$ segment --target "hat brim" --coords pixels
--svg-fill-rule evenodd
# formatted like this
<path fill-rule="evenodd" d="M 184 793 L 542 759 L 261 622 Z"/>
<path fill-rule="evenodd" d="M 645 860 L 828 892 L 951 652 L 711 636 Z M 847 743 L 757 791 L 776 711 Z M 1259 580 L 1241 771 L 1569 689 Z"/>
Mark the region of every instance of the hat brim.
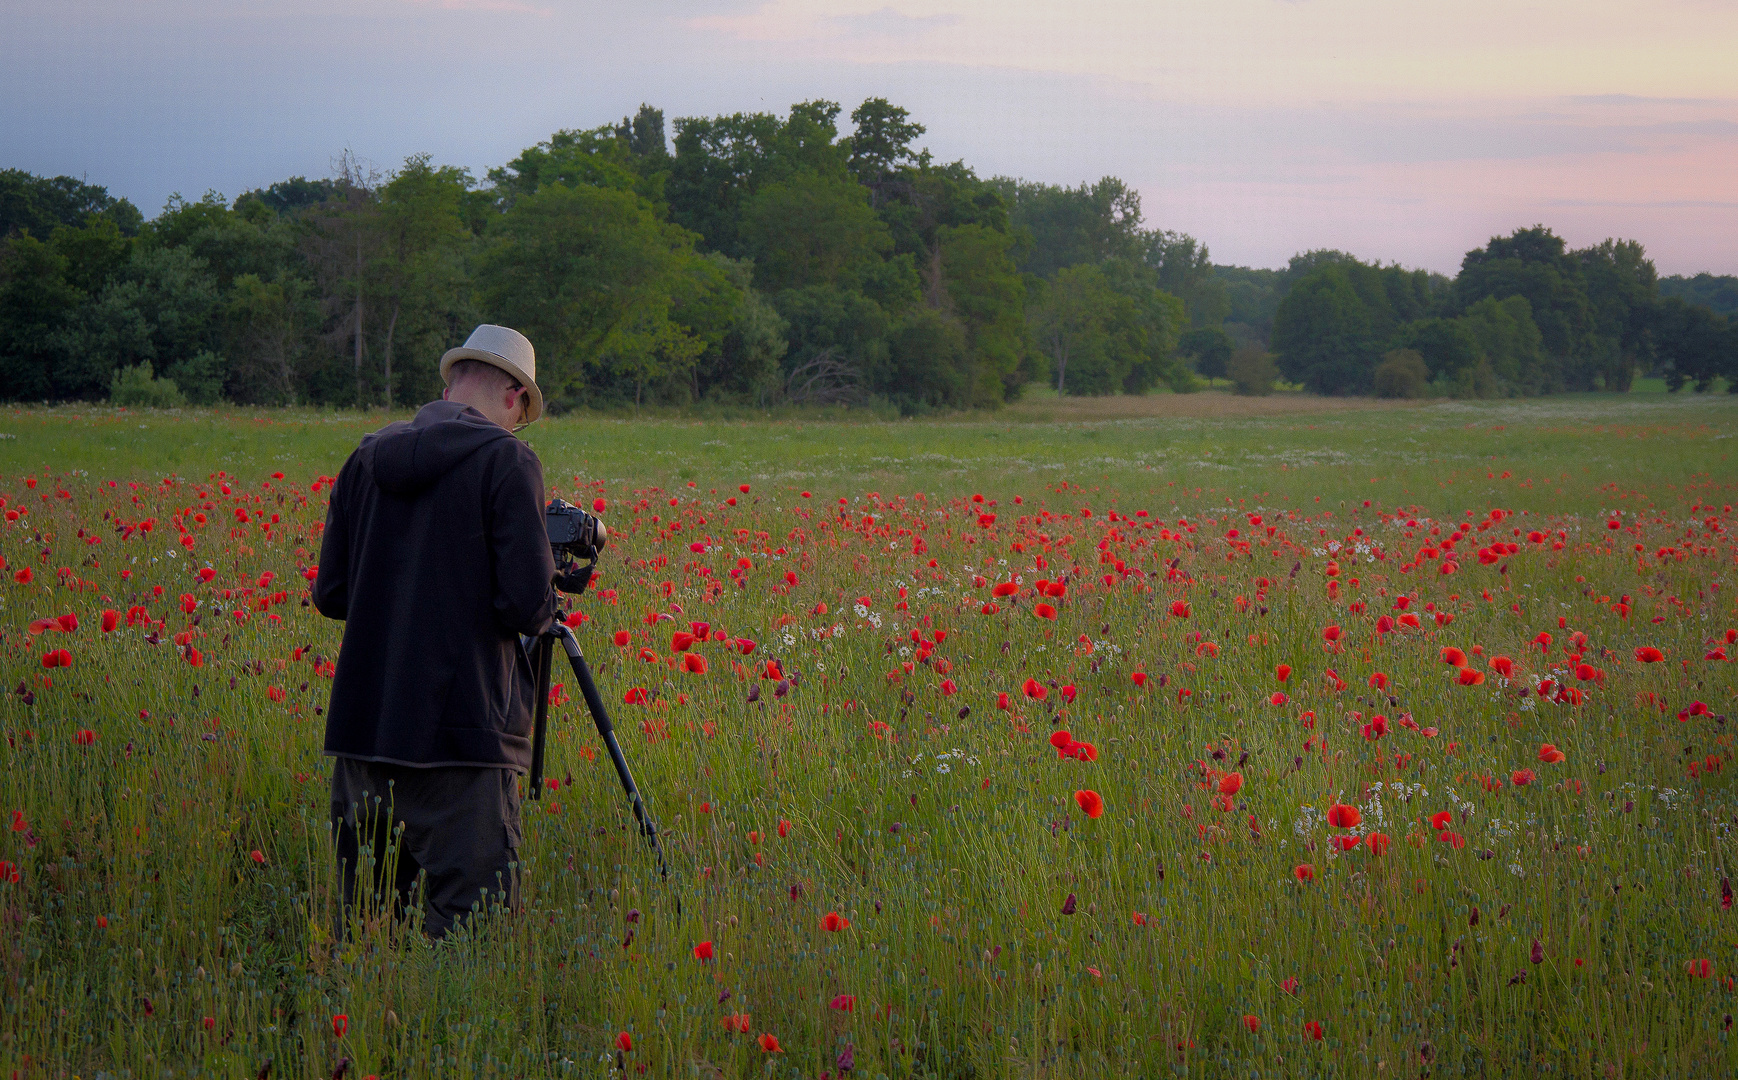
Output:
<path fill-rule="evenodd" d="M 543 394 L 533 378 L 506 358 L 494 352 L 460 346 L 449 350 L 442 357 L 439 369 L 443 384 L 450 384 L 450 368 L 455 362 L 466 359 L 477 360 L 494 366 L 506 372 L 529 391 L 530 399 L 525 424 L 532 423 L 541 418 L 544 407 Z"/>

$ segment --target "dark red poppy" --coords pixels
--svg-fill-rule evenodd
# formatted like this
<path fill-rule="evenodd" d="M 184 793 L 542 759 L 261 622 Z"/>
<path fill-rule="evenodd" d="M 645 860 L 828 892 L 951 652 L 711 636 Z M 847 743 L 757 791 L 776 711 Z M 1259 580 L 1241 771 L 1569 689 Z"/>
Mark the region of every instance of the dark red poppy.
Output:
<path fill-rule="evenodd" d="M 1292 671 L 1292 667 L 1287 664 L 1278 664 L 1275 670 L 1276 679 L 1282 683 L 1287 681 Z"/>
<path fill-rule="evenodd" d="M 1464 686 L 1473 686 L 1482 685 L 1486 679 L 1485 673 L 1471 668 L 1463 668 L 1458 672 L 1457 679 L 1458 684 Z"/>
<path fill-rule="evenodd" d="M 1011 581 L 999 582 L 992 588 L 992 596 L 998 598 L 1005 598 L 1017 594 L 1019 590 L 1019 586 L 1015 583 Z"/>
<path fill-rule="evenodd" d="M 1441 649 L 1440 658 L 1443 663 L 1452 665 L 1459 668 L 1463 668 L 1467 666 L 1468 661 L 1466 653 L 1457 647 L 1446 647 Z"/>
<path fill-rule="evenodd" d="M 837 932 L 847 928 L 851 925 L 848 919 L 836 912 L 829 912 L 821 918 L 820 929 L 829 932 Z"/>
<path fill-rule="evenodd" d="M 1191 610 L 1189 604 L 1182 600 L 1178 600 L 1171 604 L 1170 611 L 1173 616 L 1179 618 L 1188 618 Z"/>
<path fill-rule="evenodd" d="M 1637 661 L 1644 663 L 1656 663 L 1664 660 L 1664 653 L 1657 648 L 1649 646 L 1635 648 L 1634 654 Z"/>
<path fill-rule="evenodd" d="M 1036 700 L 1044 700 L 1048 695 L 1048 689 L 1033 678 L 1029 677 L 1024 683 L 1022 688 L 1024 695 L 1028 698 Z"/>
<path fill-rule="evenodd" d="M 1309 882 L 1314 880 L 1316 873 L 1314 864 L 1299 864 L 1294 867 L 1294 877 L 1301 882 Z"/>
<path fill-rule="evenodd" d="M 1361 823 L 1361 812 L 1357 807 L 1345 804 L 1337 803 L 1331 805 L 1327 813 L 1327 821 L 1332 827 L 1341 828 L 1352 828 Z"/>

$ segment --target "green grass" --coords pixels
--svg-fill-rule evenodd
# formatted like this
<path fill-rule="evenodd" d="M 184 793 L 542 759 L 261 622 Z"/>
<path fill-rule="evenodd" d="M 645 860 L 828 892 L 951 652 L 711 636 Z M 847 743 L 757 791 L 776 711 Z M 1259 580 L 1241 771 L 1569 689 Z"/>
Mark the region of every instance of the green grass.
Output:
<path fill-rule="evenodd" d="M 0 625 L 8 667 L 0 749 L 0 854 L 20 879 L 0 886 L 0 1075 L 225 1077 L 346 1077 L 821 1076 L 849 1049 L 855 1076 L 1731 1076 L 1738 913 L 1721 905 L 1732 859 L 1732 665 L 1702 658 L 1737 626 L 1732 535 L 1738 400 L 1661 393 L 1396 407 L 1210 393 L 1084 403 L 1036 398 L 997 415 L 906 421 L 561 418 L 529 429 L 554 495 L 607 500 L 614 539 L 580 634 L 609 703 L 644 686 L 649 706 L 613 704 L 626 751 L 665 834 L 674 873 L 659 881 L 578 702 L 555 709 L 550 773 L 563 784 L 526 808 L 525 905 L 438 949 L 384 921 L 337 947 L 320 715 L 341 629 L 301 605 L 325 497 L 308 489 L 385 417 L 309 412 L 18 410 L 0 416 L 0 496 L 28 513 L 0 528 Z M 694 618 L 760 643 L 749 663 L 717 642 L 705 676 L 672 670 L 670 632 Z M 1340 853 L 1324 812 L 1351 803 L 1390 846 Z M 1462 521 L 1470 525 L 1452 576 L 1420 551 Z M 1096 761 L 1060 760 L 1046 739 L 1059 728 L 1097 747 Z M 1055 621 L 1035 617 L 1034 581 L 1065 576 Z M 758 674 L 769 657 L 802 676 L 783 698 Z M 1484 684 L 1460 686 L 1440 650 L 1463 648 Z M 1586 692 L 1575 706 L 1533 692 L 1543 676 Z M 1022 591 L 985 615 L 990 583 L 1016 574 Z M 1422 626 L 1379 634 L 1403 594 Z M 1464 847 L 1440 841 L 1429 818 L 1447 809 Z M 1487 566 L 1475 554 L 1499 537 L 1521 548 Z M 79 629 L 32 631 L 31 621 L 69 613 Z M 1227 811 L 1216 785 L 1230 771 L 1244 779 Z M 1100 793 L 1104 816 L 1084 817 L 1075 791 Z M 43 654 L 65 648 L 71 668 L 43 668 Z M 1569 649 L 1602 675 L 1577 681 Z M 1378 712 L 1393 730 L 1364 737 Z"/>

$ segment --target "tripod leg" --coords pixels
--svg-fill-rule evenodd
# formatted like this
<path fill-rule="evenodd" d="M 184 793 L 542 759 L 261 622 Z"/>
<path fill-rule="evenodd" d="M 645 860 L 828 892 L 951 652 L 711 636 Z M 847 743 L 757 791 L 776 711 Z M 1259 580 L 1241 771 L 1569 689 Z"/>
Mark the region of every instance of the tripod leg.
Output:
<path fill-rule="evenodd" d="M 544 761 L 553 653 L 553 640 L 547 636 L 539 636 L 532 658 L 538 680 L 534 710 L 534 727 L 532 735 L 532 756 L 528 789 L 528 798 L 540 799 L 543 782 Z"/>
<path fill-rule="evenodd" d="M 657 857 L 661 876 L 667 876 L 667 869 L 656 827 L 647 810 L 615 735 L 609 716 L 575 637 L 567 627 L 558 624 L 551 632 L 559 636 L 583 696 L 599 733 L 610 755 L 621 783 L 629 799 L 642 833 L 648 839 Z"/>

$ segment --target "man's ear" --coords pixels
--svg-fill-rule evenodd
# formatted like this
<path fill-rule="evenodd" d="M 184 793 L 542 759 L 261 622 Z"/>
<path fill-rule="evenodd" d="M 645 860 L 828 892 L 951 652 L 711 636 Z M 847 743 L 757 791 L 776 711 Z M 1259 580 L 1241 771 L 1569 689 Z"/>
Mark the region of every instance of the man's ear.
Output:
<path fill-rule="evenodd" d="M 451 400 L 451 387 L 449 385 L 444 387 L 441 394 L 442 400 Z"/>

